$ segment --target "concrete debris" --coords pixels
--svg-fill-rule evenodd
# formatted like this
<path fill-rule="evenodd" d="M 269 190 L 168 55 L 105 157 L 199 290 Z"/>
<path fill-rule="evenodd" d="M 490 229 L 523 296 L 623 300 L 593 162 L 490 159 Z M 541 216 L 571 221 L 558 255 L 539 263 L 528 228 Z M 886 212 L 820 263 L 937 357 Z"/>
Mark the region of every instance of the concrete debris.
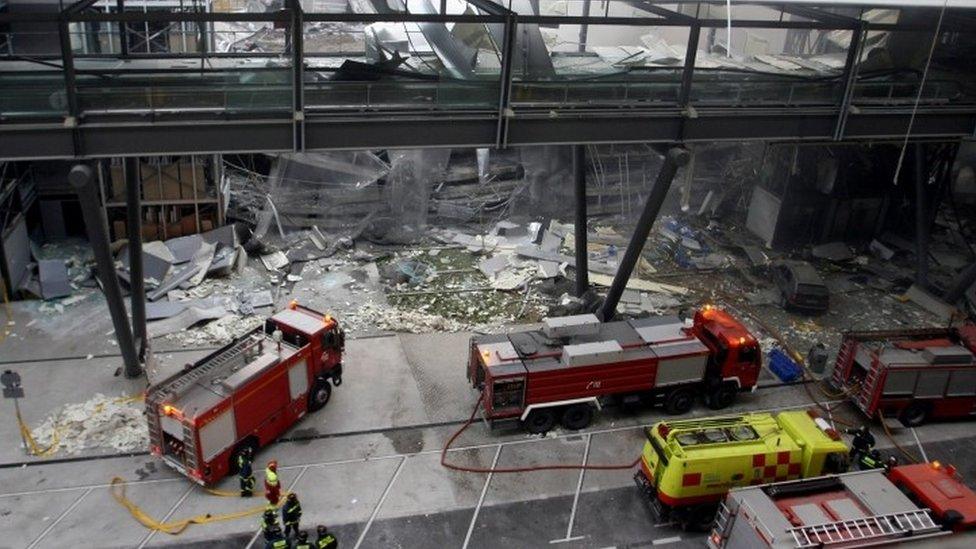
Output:
<path fill-rule="evenodd" d="M 487 259 L 482 260 L 478 265 L 478 269 L 488 278 L 493 278 L 501 271 L 507 268 L 511 263 L 511 256 L 507 254 L 499 254 Z"/>
<path fill-rule="evenodd" d="M 884 260 L 891 260 L 895 253 L 892 249 L 883 244 L 876 239 L 873 239 L 869 245 L 869 250 L 877 257 Z"/>
<path fill-rule="evenodd" d="M 854 254 L 848 246 L 842 242 L 830 242 L 812 247 L 810 251 L 812 256 L 819 259 L 838 262 L 849 261 L 854 258 Z"/>
<path fill-rule="evenodd" d="M 631 277 L 625 288 L 674 295 L 686 295 L 690 292 L 687 288 L 675 285 L 654 282 L 632 277 Z M 612 283 L 613 277 L 590 271 L 589 276 L 591 283 L 599 286 L 610 287 Z"/>
<path fill-rule="evenodd" d="M 32 431 L 35 438 L 40 446 L 47 447 L 57 442 L 57 454 L 76 454 L 82 451 L 100 449 L 113 449 L 119 452 L 131 452 L 148 448 L 148 435 L 147 426 L 143 413 L 144 403 L 124 398 L 107 397 L 101 394 L 95 394 L 91 399 L 83 403 L 67 404 L 54 411 L 48 418 Z"/>
<path fill-rule="evenodd" d="M 38 260 L 38 275 L 40 286 L 41 297 L 46 300 L 70 295 L 72 290 L 68 280 L 68 268 L 63 260 Z"/>
<path fill-rule="evenodd" d="M 147 330 L 149 337 L 154 338 L 160 337 L 186 330 L 191 327 L 204 321 L 217 319 L 225 316 L 228 312 L 226 308 L 222 306 L 203 307 L 189 306 L 177 314 L 165 319 L 147 323 Z"/>
<path fill-rule="evenodd" d="M 556 262 L 542 260 L 538 262 L 538 276 L 545 279 L 554 278 L 560 275 L 560 264 Z"/>
<path fill-rule="evenodd" d="M 261 261 L 267 270 L 271 272 L 279 271 L 286 267 L 290 262 L 287 256 L 282 251 L 276 251 L 270 254 L 260 256 Z"/>
<path fill-rule="evenodd" d="M 470 330 L 470 326 L 459 321 L 419 311 L 410 311 L 368 303 L 353 312 L 346 314 L 343 318 L 344 324 L 351 329 L 369 329 L 383 331 L 414 333 L 445 332 L 457 332 Z"/>
<path fill-rule="evenodd" d="M 522 287 L 532 279 L 538 268 L 534 266 L 518 268 L 510 268 L 497 273 L 491 282 L 491 287 L 497 290 L 504 291 L 511 291 Z"/>
<path fill-rule="evenodd" d="M 953 320 L 959 313 L 957 308 L 944 302 L 917 285 L 911 285 L 902 298 L 913 302 L 942 320 L 947 322 Z"/>
<path fill-rule="evenodd" d="M 265 318 L 254 315 L 242 316 L 235 314 L 227 314 L 194 330 L 180 331 L 167 335 L 164 339 L 184 347 L 194 346 L 221 345 L 225 344 L 232 339 L 238 337 L 263 324 Z"/>

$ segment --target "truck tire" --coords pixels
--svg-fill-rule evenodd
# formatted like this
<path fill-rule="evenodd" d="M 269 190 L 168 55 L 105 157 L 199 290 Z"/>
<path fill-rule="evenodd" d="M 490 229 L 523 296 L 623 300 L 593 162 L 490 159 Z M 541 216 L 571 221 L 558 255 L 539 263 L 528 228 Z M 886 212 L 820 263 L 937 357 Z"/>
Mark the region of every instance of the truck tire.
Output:
<path fill-rule="evenodd" d="M 919 402 L 913 402 L 899 414 L 898 419 L 905 425 L 911 427 L 916 427 L 922 425 L 927 419 L 929 411 L 928 407 L 926 404 Z"/>
<path fill-rule="evenodd" d="M 317 411 L 324 407 L 330 400 L 332 388 L 328 380 L 321 378 L 317 378 L 311 390 L 308 395 L 308 411 L 313 412 Z"/>
<path fill-rule="evenodd" d="M 691 410 L 694 404 L 695 396 L 691 390 L 686 388 L 680 388 L 672 391 L 665 396 L 664 407 L 665 412 L 671 415 L 679 415 L 684 414 Z"/>
<path fill-rule="evenodd" d="M 711 409 L 716 410 L 723 409 L 733 404 L 739 391 L 734 383 L 724 383 L 712 389 L 706 396 L 705 401 L 706 405 Z"/>
<path fill-rule="evenodd" d="M 717 510 L 717 506 L 710 504 L 700 504 L 689 509 L 682 522 L 683 530 L 697 532 L 706 532 L 710 530 L 713 524 Z"/>
<path fill-rule="evenodd" d="M 551 408 L 533 410 L 522 423 L 524 429 L 528 432 L 534 434 L 543 434 L 554 428 L 556 421 L 556 416 L 554 412 Z"/>
<path fill-rule="evenodd" d="M 580 430 L 589 426 L 592 421 L 594 412 L 592 406 L 588 404 L 577 404 L 567 407 L 564 411 L 561 417 L 561 423 L 567 430 Z"/>

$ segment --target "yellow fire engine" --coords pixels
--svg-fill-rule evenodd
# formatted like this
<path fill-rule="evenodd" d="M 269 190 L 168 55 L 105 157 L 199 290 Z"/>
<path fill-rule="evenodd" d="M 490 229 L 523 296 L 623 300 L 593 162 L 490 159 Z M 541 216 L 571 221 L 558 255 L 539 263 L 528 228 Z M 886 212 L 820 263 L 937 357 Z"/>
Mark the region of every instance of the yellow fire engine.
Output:
<path fill-rule="evenodd" d="M 847 468 L 848 449 L 831 425 L 811 411 L 788 411 L 773 415 L 764 413 L 736 416 L 660 422 L 645 430 L 646 439 L 641 458 L 641 468 L 634 479 L 645 493 L 661 520 L 674 520 L 688 529 L 708 529 L 718 505 L 730 488 L 844 472 Z"/>

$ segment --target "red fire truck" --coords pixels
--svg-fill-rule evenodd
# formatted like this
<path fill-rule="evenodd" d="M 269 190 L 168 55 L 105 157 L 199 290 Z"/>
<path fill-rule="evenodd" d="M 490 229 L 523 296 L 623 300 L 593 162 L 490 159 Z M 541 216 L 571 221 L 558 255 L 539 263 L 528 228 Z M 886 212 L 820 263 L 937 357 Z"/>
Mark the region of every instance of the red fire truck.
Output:
<path fill-rule="evenodd" d="M 955 532 L 972 529 L 976 523 L 976 494 L 957 478 L 954 468 L 933 462 L 893 467 L 888 473 L 880 469 L 738 488 L 729 492 L 716 518 L 714 528 L 707 542 L 710 549 L 754 549 L 761 548 L 794 549 L 800 547 L 840 547 L 847 548 L 884 546 L 949 535 Z M 935 546 L 950 547 L 970 546 L 972 542 L 967 540 L 950 543 L 943 539 Z"/>
<path fill-rule="evenodd" d="M 962 417 L 976 414 L 976 325 L 966 324 L 961 327 L 849 332 L 844 334 L 832 376 L 833 384 L 846 392 L 857 406 L 870 418 L 876 418 L 879 412 L 886 417 L 896 417 L 906 426 L 917 426 L 930 419 Z"/>
<path fill-rule="evenodd" d="M 341 385 L 344 333 L 334 318 L 293 303 L 288 308 L 271 316 L 264 325 L 239 338 L 148 389 L 146 403 L 151 452 L 181 473 L 202 485 L 211 485 L 236 469 L 237 454 L 247 447 L 256 450 L 272 442 L 307 413 L 321 409 L 330 400 L 332 385 Z"/>
<path fill-rule="evenodd" d="M 724 311 L 707 306 L 695 314 L 689 325 L 675 317 L 657 317 L 602 323 L 592 314 L 547 319 L 541 329 L 507 334 L 480 336 L 471 339 L 467 376 L 474 388 L 483 392 L 483 415 L 493 428 L 520 425 L 530 433 L 542 433 L 551 429 L 558 420 L 568 429 L 581 429 L 591 424 L 594 408 L 600 407 L 604 398 L 619 397 L 624 404 L 644 403 L 662 404 L 668 414 L 681 414 L 689 411 L 700 393 L 711 409 L 722 409 L 732 404 L 739 392 L 755 389 L 761 366 L 761 352 L 757 341 L 740 322 Z"/>

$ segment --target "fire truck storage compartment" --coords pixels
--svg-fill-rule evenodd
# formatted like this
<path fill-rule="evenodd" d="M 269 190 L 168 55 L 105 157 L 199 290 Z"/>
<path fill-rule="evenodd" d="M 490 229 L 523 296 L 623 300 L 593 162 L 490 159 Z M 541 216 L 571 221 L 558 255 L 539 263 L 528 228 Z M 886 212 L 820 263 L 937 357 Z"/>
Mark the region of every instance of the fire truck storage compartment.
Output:
<path fill-rule="evenodd" d="M 655 386 L 660 387 L 689 383 L 699 381 L 703 379 L 709 356 L 708 348 L 697 340 L 675 342 L 653 345 L 650 349 L 659 358 Z"/>
<path fill-rule="evenodd" d="M 278 421 L 284 421 L 284 415 L 279 412 L 290 403 L 290 392 L 288 386 L 288 376 L 283 372 L 270 378 L 258 376 L 280 360 L 287 360 L 296 353 L 288 344 L 282 344 L 282 355 L 280 359 L 275 348 L 268 349 L 246 366 L 224 379 L 221 384 L 228 394 L 236 393 L 234 407 L 238 410 L 237 421 L 237 429 L 240 434 L 254 432 L 276 416 Z M 253 383 L 255 378 L 259 378 L 258 383 Z"/>
<path fill-rule="evenodd" d="M 162 430 L 164 438 L 164 443 L 161 449 L 165 455 L 171 455 L 176 457 L 181 462 L 185 460 L 183 454 L 185 450 L 184 431 L 183 425 L 179 419 L 165 415 L 160 415 L 160 426 Z M 193 441 L 189 441 L 192 445 Z"/>
<path fill-rule="evenodd" d="M 917 398 L 937 398 L 958 389 L 958 383 L 966 388 L 962 394 L 972 394 L 974 366 L 972 360 L 972 354 L 964 348 L 957 346 L 941 348 L 928 348 L 922 351 L 893 348 L 887 348 L 879 355 L 879 361 L 888 367 L 882 392 L 883 396 L 913 396 Z M 960 366 L 967 369 L 953 370 L 941 366 Z"/>
<path fill-rule="evenodd" d="M 237 436 L 234 411 L 233 407 L 228 407 L 213 419 L 200 428 L 200 451 L 203 461 L 209 461 L 235 443 Z"/>
<path fill-rule="evenodd" d="M 622 350 L 617 342 L 599 342 L 567 346 L 559 359 L 552 357 L 524 361 L 530 377 L 527 390 L 526 403 L 531 404 L 597 396 L 622 392 L 631 392 L 647 390 L 653 388 L 655 364 L 654 354 L 647 349 Z M 607 357 L 613 357 L 607 363 Z"/>

